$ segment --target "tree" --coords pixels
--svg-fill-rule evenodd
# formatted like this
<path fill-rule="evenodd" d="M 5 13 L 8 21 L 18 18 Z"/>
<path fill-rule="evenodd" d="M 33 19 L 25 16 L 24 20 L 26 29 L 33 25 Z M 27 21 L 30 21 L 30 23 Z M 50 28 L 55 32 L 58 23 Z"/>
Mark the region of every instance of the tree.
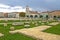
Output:
<path fill-rule="evenodd" d="M 26 12 L 25 14 L 25 12 L 20 12 L 19 16 L 21 17 L 25 17 Z"/>

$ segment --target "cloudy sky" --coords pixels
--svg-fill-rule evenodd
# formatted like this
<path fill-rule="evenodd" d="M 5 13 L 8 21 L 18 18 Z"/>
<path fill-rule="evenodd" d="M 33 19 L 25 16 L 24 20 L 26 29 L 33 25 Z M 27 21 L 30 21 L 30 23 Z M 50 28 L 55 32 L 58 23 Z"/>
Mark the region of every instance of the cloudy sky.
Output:
<path fill-rule="evenodd" d="M 60 10 L 60 0 L 0 0 L 0 5 L 2 5 L 6 8 L 7 7 L 13 9 L 15 9 L 17 7 L 16 11 L 19 7 L 21 10 L 21 12 L 23 8 L 23 12 L 26 6 L 27 5 L 28 5 L 34 10 L 40 11 L 53 10 Z"/>

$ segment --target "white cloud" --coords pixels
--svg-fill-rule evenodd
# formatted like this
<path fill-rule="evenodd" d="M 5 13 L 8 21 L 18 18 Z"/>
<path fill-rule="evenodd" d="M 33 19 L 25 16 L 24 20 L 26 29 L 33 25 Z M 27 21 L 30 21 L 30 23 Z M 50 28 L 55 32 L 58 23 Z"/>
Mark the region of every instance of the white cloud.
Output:
<path fill-rule="evenodd" d="M 22 6 L 16 6 L 13 8 L 22 8 Z"/>
<path fill-rule="evenodd" d="M 9 8 L 10 6 L 2 4 L 0 4 L 0 8 Z"/>
<path fill-rule="evenodd" d="M 33 9 L 29 7 L 29 11 L 30 9 L 32 12 Z"/>
<path fill-rule="evenodd" d="M 25 12 L 25 8 L 24 8 L 21 6 L 16 6 L 12 7 L 8 5 L 2 4 L 0 4 L 0 12 Z"/>
<path fill-rule="evenodd" d="M 21 6 L 15 6 L 13 7 L 8 5 L 2 4 L 0 4 L 0 12 L 26 12 L 26 7 L 24 8 Z M 29 7 L 29 11 L 30 9 L 32 12 L 33 9 Z"/>

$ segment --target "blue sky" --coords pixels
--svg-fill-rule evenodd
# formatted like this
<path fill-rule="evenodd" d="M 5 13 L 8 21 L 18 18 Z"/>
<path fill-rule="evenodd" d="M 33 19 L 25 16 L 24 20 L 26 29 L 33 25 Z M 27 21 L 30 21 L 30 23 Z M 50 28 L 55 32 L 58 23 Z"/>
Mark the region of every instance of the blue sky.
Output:
<path fill-rule="evenodd" d="M 9 5 L 12 6 L 21 6 L 26 7 L 24 6 L 28 5 L 35 10 L 41 11 L 42 10 L 60 10 L 60 0 L 0 0 L 0 3 L 3 4 Z"/>

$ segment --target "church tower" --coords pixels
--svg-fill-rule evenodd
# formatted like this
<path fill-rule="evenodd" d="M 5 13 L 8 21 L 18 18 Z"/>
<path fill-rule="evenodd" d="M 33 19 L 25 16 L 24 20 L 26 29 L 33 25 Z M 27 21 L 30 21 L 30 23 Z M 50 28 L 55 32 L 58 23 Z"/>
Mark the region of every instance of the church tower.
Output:
<path fill-rule="evenodd" d="M 29 11 L 29 6 L 27 4 L 26 8 L 26 12 L 28 15 Z"/>

